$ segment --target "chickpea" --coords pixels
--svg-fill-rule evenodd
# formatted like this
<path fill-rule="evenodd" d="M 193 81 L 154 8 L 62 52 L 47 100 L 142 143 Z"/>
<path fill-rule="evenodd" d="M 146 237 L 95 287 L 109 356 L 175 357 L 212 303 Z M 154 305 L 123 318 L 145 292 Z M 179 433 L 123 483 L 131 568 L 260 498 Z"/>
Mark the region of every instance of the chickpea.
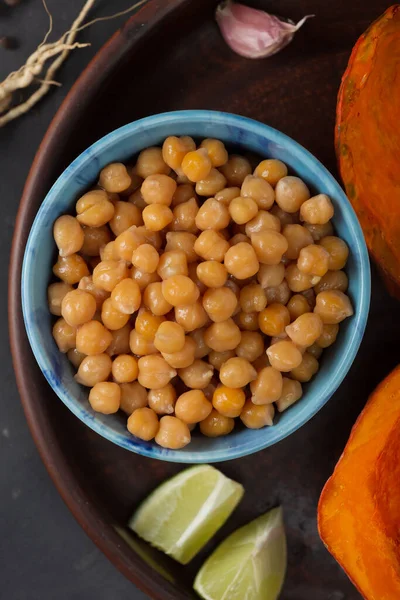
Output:
<path fill-rule="evenodd" d="M 97 355 L 84 357 L 79 367 L 75 378 L 77 382 L 85 386 L 92 387 L 99 383 L 107 380 L 111 372 L 111 358 L 106 354 L 102 353 Z"/>
<path fill-rule="evenodd" d="M 245 279 L 256 274 L 259 268 L 259 264 L 256 253 L 252 245 L 242 242 L 230 248 L 227 251 L 225 255 L 224 262 L 226 268 L 229 273 L 238 279 Z"/>
<path fill-rule="evenodd" d="M 246 176 L 251 174 L 251 166 L 249 161 L 244 157 L 236 155 L 231 155 L 224 165 L 222 165 L 220 169 L 226 179 L 229 186 L 236 186 L 240 187 L 243 183 Z"/>
<path fill-rule="evenodd" d="M 271 366 L 280 371 L 284 372 L 288 372 L 300 365 L 302 360 L 302 353 L 293 342 L 284 340 L 274 344 L 267 349 L 267 355 L 271 364 Z"/>
<path fill-rule="evenodd" d="M 123 412 L 129 416 L 133 413 L 136 409 L 146 407 L 148 402 L 148 396 L 147 391 L 139 382 L 135 381 L 131 383 L 123 383 L 119 386 L 121 391 L 120 408 Z"/>
<path fill-rule="evenodd" d="M 168 175 L 170 171 L 169 166 L 165 162 L 163 158 L 163 154 L 161 149 L 157 147 L 150 147 L 139 153 L 136 165 L 136 172 L 140 177 L 144 179 L 151 175 L 160 174 Z"/>
<path fill-rule="evenodd" d="M 66 257 L 80 251 L 84 242 L 84 233 L 77 219 L 74 217 L 67 215 L 63 215 L 56 220 L 53 227 L 53 235 L 61 257 Z"/>
<path fill-rule="evenodd" d="M 287 308 L 289 312 L 291 321 L 294 321 L 300 316 L 306 313 L 310 312 L 310 308 L 309 304 L 307 300 L 302 294 L 296 294 L 292 296 L 287 304 Z"/>
<path fill-rule="evenodd" d="M 125 231 L 118 235 L 116 239 L 111 243 L 113 245 L 109 254 L 110 256 L 114 255 L 114 259 L 120 259 L 130 263 L 133 253 L 140 245 L 145 243 L 145 239 L 141 227 L 132 226 Z M 103 250 L 102 256 L 102 260 L 108 260 Z"/>
<path fill-rule="evenodd" d="M 244 311 L 240 311 L 235 317 L 235 321 L 240 328 L 241 329 L 247 331 L 258 331 L 259 328 L 258 323 L 258 319 L 259 313 L 255 312 L 251 313 L 245 313 Z"/>
<path fill-rule="evenodd" d="M 53 268 L 53 274 L 67 284 L 73 285 L 79 282 L 82 277 L 89 275 L 89 270 L 86 263 L 82 257 L 77 254 L 71 254 L 71 255 L 64 257 L 59 256 L 57 261 Z"/>
<path fill-rule="evenodd" d="M 196 227 L 201 230 L 209 230 L 207 229 L 220 230 L 226 228 L 230 222 L 229 212 L 227 207 L 213 198 L 208 198 L 198 210 L 195 220 Z"/>
<path fill-rule="evenodd" d="M 321 335 L 323 331 L 323 325 L 322 321 L 316 313 L 307 312 L 300 316 L 294 321 L 286 327 L 286 333 L 296 345 L 303 347 L 311 346 Z"/>
<path fill-rule="evenodd" d="M 145 387 L 151 389 L 159 389 L 164 387 L 169 383 L 171 379 L 177 375 L 176 370 L 172 368 L 160 354 L 153 354 L 139 358 L 138 363 L 139 370 L 138 377 L 138 381 Z"/>
<path fill-rule="evenodd" d="M 274 204 L 270 211 L 271 214 L 278 219 L 282 228 L 289 224 L 299 224 L 299 211 L 292 213 L 287 212 L 283 210 L 276 204 Z"/>
<path fill-rule="evenodd" d="M 174 413 L 176 398 L 176 392 L 173 386 L 169 382 L 165 387 L 155 390 L 149 390 L 148 395 L 148 405 L 155 413 L 159 415 L 172 414 Z"/>
<path fill-rule="evenodd" d="M 161 352 L 173 353 L 181 351 L 185 344 L 185 331 L 182 326 L 177 323 L 169 321 L 165 321 L 160 324 L 155 335 L 154 344 L 158 351 Z"/>
<path fill-rule="evenodd" d="M 273 426 L 273 419 L 275 412 L 273 404 L 268 404 L 256 405 L 249 399 L 244 406 L 239 418 L 247 428 L 254 429 L 259 429 L 266 426 Z"/>
<path fill-rule="evenodd" d="M 201 328 L 197 329 L 190 333 L 190 337 L 192 338 L 196 345 L 195 356 L 196 359 L 202 358 L 210 353 L 211 349 L 206 345 L 204 338 L 205 328 Z"/>
<path fill-rule="evenodd" d="M 212 321 L 217 322 L 225 321 L 233 315 L 238 303 L 237 297 L 233 291 L 227 287 L 221 287 L 219 288 L 211 288 L 206 291 L 203 297 L 203 301 L 202 303 L 205 310 Z"/>
<path fill-rule="evenodd" d="M 221 190 L 215 194 L 215 199 L 220 202 L 226 206 L 229 206 L 231 200 L 239 196 L 241 191 L 239 187 L 229 187 Z"/>
<path fill-rule="evenodd" d="M 218 288 L 224 285 L 226 282 L 228 274 L 225 266 L 220 263 L 216 261 L 205 261 L 198 264 L 196 270 L 197 276 L 207 287 L 212 288 Z"/>
<path fill-rule="evenodd" d="M 318 360 L 311 354 L 306 351 L 303 355 L 303 359 L 301 364 L 296 368 L 291 371 L 291 378 L 300 382 L 307 382 L 311 380 L 314 375 L 318 372 L 319 367 Z"/>
<path fill-rule="evenodd" d="M 320 280 L 315 286 L 315 293 L 319 293 L 323 291 L 336 290 L 343 292 L 347 291 L 348 285 L 348 278 L 345 272 L 341 271 L 328 271 Z"/>
<path fill-rule="evenodd" d="M 332 271 L 338 271 L 344 268 L 348 259 L 349 251 L 347 244 L 341 239 L 335 236 L 325 236 L 320 241 L 320 245 L 328 252 L 329 256 L 329 263 L 328 268 Z"/>
<path fill-rule="evenodd" d="M 197 182 L 206 179 L 210 174 L 212 167 L 212 163 L 207 151 L 204 147 L 199 149 L 188 152 L 184 157 L 181 164 L 181 168 L 185 176 L 192 182 Z"/>
<path fill-rule="evenodd" d="M 322 225 L 316 224 L 304 223 L 305 228 L 309 231 L 314 241 L 314 242 L 318 242 L 324 237 L 328 236 L 332 236 L 334 232 L 332 224 L 329 220 L 328 222 Z"/>
<path fill-rule="evenodd" d="M 105 414 L 111 414 L 115 413 L 119 410 L 120 404 L 121 392 L 119 387 L 116 383 L 110 382 L 99 382 L 94 385 L 89 394 L 89 402 L 93 410 Z"/>
<path fill-rule="evenodd" d="M 162 151 L 162 156 L 165 163 L 171 168 L 175 170 L 181 168 L 182 161 L 187 152 L 195 150 L 196 146 L 193 140 L 187 136 L 183 137 L 170 136 L 166 138 L 163 144 Z"/>
<path fill-rule="evenodd" d="M 264 353 L 264 342 L 263 338 L 259 332 L 253 331 L 242 331 L 241 340 L 239 344 L 236 349 L 236 353 L 238 357 L 245 359 L 251 363 L 252 363 L 260 356 Z"/>
<path fill-rule="evenodd" d="M 170 177 L 164 174 L 154 174 L 145 178 L 145 179 L 141 187 L 141 193 L 144 200 L 148 205 L 153 204 L 165 205 L 165 206 L 169 207 L 172 201 L 172 198 L 176 190 L 177 186 L 176 182 Z"/>
<path fill-rule="evenodd" d="M 111 238 L 110 232 L 108 227 L 105 225 L 101 227 L 83 227 L 84 240 L 81 249 L 81 253 L 89 257 L 95 257 L 99 256 L 102 247 L 104 247 L 110 242 Z"/>
<path fill-rule="evenodd" d="M 242 388 L 256 378 L 257 372 L 248 360 L 240 357 L 229 358 L 221 367 L 220 372 L 220 380 L 223 385 L 230 388 Z"/>
<path fill-rule="evenodd" d="M 195 355 L 196 347 L 194 340 L 190 337 L 185 337 L 185 343 L 183 349 L 177 352 L 173 353 L 163 353 L 162 355 L 165 360 L 169 365 L 175 369 L 179 369 L 189 367 L 193 363 L 195 359 Z"/>
<path fill-rule="evenodd" d="M 250 238 L 246 235 L 242 233 L 237 233 L 239 234 L 235 234 L 230 240 L 230 245 L 233 246 L 237 244 L 242 242 L 251 243 L 251 242 Z"/>
<path fill-rule="evenodd" d="M 104 226 L 114 215 L 114 205 L 109 201 L 107 193 L 102 190 L 93 190 L 83 195 L 76 203 L 77 220 L 83 225 L 94 227 Z"/>
<path fill-rule="evenodd" d="M 150 310 L 153 314 L 157 316 L 161 316 L 165 315 L 174 307 L 166 301 L 162 293 L 162 286 L 161 282 L 155 282 L 149 284 L 145 289 L 143 293 L 143 300 L 144 306 Z"/>
<path fill-rule="evenodd" d="M 184 203 L 193 198 L 197 199 L 195 189 L 191 183 L 184 184 L 178 185 L 176 190 L 172 198 L 171 205 L 173 208 L 180 204 Z"/>
<path fill-rule="evenodd" d="M 268 210 L 272 207 L 275 199 L 275 194 L 273 188 L 270 183 L 261 177 L 257 176 L 249 175 L 244 179 L 241 189 L 241 197 L 251 197 L 257 204 L 259 209 Z"/>
<path fill-rule="evenodd" d="M 284 332 L 286 327 L 290 322 L 290 313 L 285 305 L 277 303 L 272 303 L 259 313 L 259 319 L 258 317 L 259 327 L 263 333 L 269 336 L 281 336 Z"/>
<path fill-rule="evenodd" d="M 139 309 L 141 302 L 141 292 L 138 283 L 130 278 L 126 278 L 117 283 L 113 289 L 111 295 L 111 305 L 113 309 L 124 315 L 131 315 Z"/>
<path fill-rule="evenodd" d="M 314 225 L 324 225 L 334 216 L 334 208 L 330 199 L 326 194 L 319 194 L 307 200 L 306 200 L 301 207 L 300 212 L 300 216 L 301 220 Z"/>
<path fill-rule="evenodd" d="M 259 208 L 255 200 L 250 197 L 243 197 L 239 196 L 231 201 L 229 205 L 229 213 L 233 221 L 238 224 L 243 224 L 247 223 L 256 217 L 257 213 L 258 215 Z"/>
<path fill-rule="evenodd" d="M 324 324 L 323 327 L 322 333 L 316 342 L 321 348 L 326 348 L 332 345 L 336 340 L 339 330 L 339 324 Z"/>
<path fill-rule="evenodd" d="M 106 192 L 119 193 L 129 188 L 132 182 L 131 178 L 128 173 L 126 167 L 121 163 L 112 163 L 103 168 L 100 173 L 99 182 L 100 186 L 104 188 Z"/>
<path fill-rule="evenodd" d="M 301 272 L 316 276 L 322 277 L 328 271 L 329 257 L 329 253 L 321 246 L 312 244 L 301 249 L 297 263 L 297 266 Z"/>
<path fill-rule="evenodd" d="M 316 299 L 316 304 L 314 312 L 319 315 L 324 324 L 334 324 L 339 323 L 349 316 L 353 315 L 353 309 L 349 298 L 342 292 L 338 290 L 326 290 L 328 291 L 323 291 L 317 294 Z"/>
<path fill-rule="evenodd" d="M 204 180 L 197 181 L 195 189 L 197 194 L 201 196 L 205 196 L 209 197 L 213 196 L 224 188 L 226 184 L 226 180 L 224 176 L 221 172 L 214 168 L 212 168 L 208 176 Z"/>
<path fill-rule="evenodd" d="M 127 424 L 127 428 L 130 433 L 140 439 L 147 441 L 153 440 L 159 431 L 159 424 L 157 415 L 151 408 L 145 407 L 135 409 L 128 419 Z"/>
<path fill-rule="evenodd" d="M 194 389 L 180 395 L 177 400 L 175 407 L 175 415 L 185 423 L 190 424 L 198 423 L 208 417 L 212 410 L 212 404 L 208 401 L 203 392 L 199 389 Z"/>
<path fill-rule="evenodd" d="M 276 402 L 277 409 L 281 413 L 297 401 L 302 397 L 302 387 L 300 382 L 295 380 L 284 377 L 283 382 L 282 395 Z"/>
<path fill-rule="evenodd" d="M 143 225 L 142 213 L 140 209 L 132 203 L 125 201 L 117 201 L 114 206 L 114 214 L 109 223 L 112 232 L 117 236 L 133 226 L 139 226 Z"/>
<path fill-rule="evenodd" d="M 144 356 L 158 353 L 158 352 L 154 345 L 154 340 L 150 340 L 146 338 L 141 334 L 134 329 L 130 333 L 129 343 L 130 349 L 132 353 L 138 356 Z"/>
<path fill-rule="evenodd" d="M 204 337 L 206 344 L 213 350 L 219 352 L 223 352 L 227 350 L 234 350 L 240 342 L 241 338 L 241 331 L 231 318 L 226 320 L 224 322 L 214 323 L 207 328 Z"/>
<path fill-rule="evenodd" d="M 289 213 L 294 213 L 298 211 L 304 202 L 310 198 L 310 194 L 309 190 L 305 184 L 300 178 L 292 176 L 285 176 L 278 181 L 275 190 L 275 196 L 276 202 L 281 209 Z"/>
<path fill-rule="evenodd" d="M 313 239 L 311 233 L 304 227 L 298 224 L 287 224 L 283 229 L 282 233 L 285 237 L 288 243 L 288 248 L 285 253 L 286 257 L 291 260 L 297 260 L 299 256 L 300 250 L 305 247 L 313 244 Z"/>
<path fill-rule="evenodd" d="M 74 326 L 82 325 L 84 323 L 92 319 L 96 311 L 96 302 L 94 298 L 90 293 L 78 289 L 74 289 L 68 292 L 63 298 L 61 306 L 61 313 L 63 317 L 69 325 Z"/>
<path fill-rule="evenodd" d="M 77 370 L 85 357 L 85 355 L 81 353 L 80 353 L 74 348 L 68 349 L 67 356 L 69 360 Z"/>
<path fill-rule="evenodd" d="M 272 230 L 266 230 L 264 231 L 258 232 L 251 234 L 251 242 L 259 261 L 264 264 L 271 265 L 279 264 L 288 247 L 288 243 L 285 237 L 281 234 Z"/>
<path fill-rule="evenodd" d="M 263 210 L 259 210 L 256 216 L 245 224 L 245 231 L 246 235 L 250 237 L 254 233 L 258 233 L 262 231 L 271 230 L 275 231 L 279 233 L 281 230 L 281 224 L 278 218 L 269 212 Z"/>
<path fill-rule="evenodd" d="M 253 404 L 258 405 L 270 404 L 277 401 L 281 397 L 283 382 L 281 372 L 271 366 L 267 366 L 258 371 L 257 378 L 250 383 L 250 388 L 252 395 L 251 400 Z"/>
<path fill-rule="evenodd" d="M 175 275 L 170 277 L 162 282 L 162 293 L 166 301 L 168 302 L 173 306 L 189 305 L 195 303 L 199 296 L 199 291 L 193 282 L 189 277 L 182 275 Z"/>
<path fill-rule="evenodd" d="M 147 205 L 142 196 L 140 188 L 133 193 L 128 197 L 128 202 L 134 204 L 141 212 Z M 141 179 L 141 183 L 143 182 L 142 178 L 139 179 Z"/>
<path fill-rule="evenodd" d="M 243 390 L 238 388 L 236 389 L 223 385 L 219 385 L 215 390 L 213 395 L 212 402 L 214 408 L 221 416 L 233 418 L 239 416 L 242 409 L 245 403 L 245 394 Z"/>
<path fill-rule="evenodd" d="M 198 231 L 195 220 L 199 209 L 197 202 L 195 198 L 191 198 L 191 199 L 174 207 L 173 212 L 173 220 L 169 227 L 173 231 L 184 231 L 190 233 L 197 233 Z"/>
<path fill-rule="evenodd" d="M 112 370 L 111 368 L 113 379 L 118 383 L 128 383 L 132 382 L 137 379 L 138 373 L 138 362 L 136 358 L 128 354 L 122 354 L 117 356 L 112 363 Z"/>
<path fill-rule="evenodd" d="M 161 416 L 159 430 L 155 438 L 157 444 L 163 447 L 173 449 L 180 449 L 190 443 L 191 439 L 190 431 L 187 424 L 176 417 L 167 415 L 162 417 Z"/>
<path fill-rule="evenodd" d="M 317 359 L 320 358 L 321 354 L 322 354 L 323 350 L 318 344 L 319 343 L 314 343 L 314 344 L 308 347 L 306 352 L 312 355 Z"/>
<path fill-rule="evenodd" d="M 179 232 L 168 232 L 166 235 L 166 239 L 165 252 L 176 251 L 181 251 L 185 253 L 187 262 L 195 262 L 198 258 L 196 253 L 194 249 L 194 245 L 197 239 L 195 235 L 191 233 L 177 231 Z"/>
<path fill-rule="evenodd" d="M 144 226 L 140 226 L 142 227 L 137 227 L 137 231 L 138 237 L 142 238 L 139 244 L 143 243 L 147 243 L 152 245 L 156 250 L 160 250 L 163 240 L 163 236 L 157 231 L 153 231 L 149 230 Z"/>
<path fill-rule="evenodd" d="M 129 276 L 129 272 L 125 262 L 123 261 L 108 260 L 100 262 L 95 268 L 92 275 L 93 283 L 96 287 L 104 290 L 111 293 L 118 283 Z"/>
<path fill-rule="evenodd" d="M 65 353 L 69 350 L 74 348 L 76 344 L 76 338 L 77 328 L 68 324 L 64 318 L 59 318 L 54 325 L 52 331 L 53 336 L 59 350 L 63 353 Z"/>
<path fill-rule="evenodd" d="M 151 273 L 156 272 L 159 261 L 159 255 L 156 249 L 152 245 L 148 244 L 143 244 L 134 250 L 132 257 L 132 264 L 141 271 L 145 273 Z"/>
<path fill-rule="evenodd" d="M 233 418 L 228 417 L 221 414 L 215 410 L 212 410 L 209 416 L 200 423 L 200 430 L 202 434 L 208 437 L 218 437 L 222 436 L 227 435 L 232 432 L 234 428 L 235 422 Z"/>
<path fill-rule="evenodd" d="M 160 282 L 160 277 L 156 272 L 152 273 L 145 273 L 141 271 L 135 267 L 132 267 L 131 274 L 132 279 L 138 284 L 140 290 L 144 293 L 144 292 L 150 284 L 156 283 Z"/>
<path fill-rule="evenodd" d="M 138 315 L 135 322 L 135 330 L 146 339 L 150 341 L 154 341 L 156 333 L 161 324 L 166 320 L 163 316 L 157 316 L 146 310 L 141 310 Z"/>
<path fill-rule="evenodd" d="M 209 138 L 202 140 L 200 147 L 206 149 L 209 157 L 214 168 L 215 167 L 220 167 L 224 165 L 228 160 L 228 153 L 224 145 L 220 140 Z"/>
<path fill-rule="evenodd" d="M 221 352 L 217 352 L 213 350 L 209 353 L 208 357 L 208 361 L 218 372 L 224 363 L 231 358 L 235 357 L 235 350 L 229 350 Z"/>
<path fill-rule="evenodd" d="M 284 264 L 280 263 L 276 265 L 271 265 L 261 264 L 259 270 L 257 274 L 257 279 L 260 284 L 262 288 L 276 287 L 280 285 L 283 281 L 285 274 L 285 269 Z"/>
<path fill-rule="evenodd" d="M 265 292 L 267 299 L 268 305 L 276 302 L 286 305 L 290 298 L 291 294 L 288 284 L 285 279 L 279 286 L 273 287 L 265 288 Z"/>
<path fill-rule="evenodd" d="M 101 323 L 95 320 L 93 320 L 83 324 L 77 331 L 76 336 L 76 349 L 80 352 L 87 355 L 101 354 L 106 351 L 112 340 L 112 336 L 109 330 Z"/>
<path fill-rule="evenodd" d="M 211 230 L 206 230 L 199 235 L 194 245 L 194 249 L 198 256 L 207 261 L 212 260 L 222 262 L 230 246 L 228 241 L 224 239 L 221 233 Z"/>
<path fill-rule="evenodd" d="M 99 261 L 93 266 L 93 270 L 98 263 L 99 265 L 99 262 L 108 260 L 118 260 L 119 258 L 116 245 L 115 240 L 109 242 L 100 248 L 99 252 L 100 256 L 95 258 L 100 258 L 100 261 Z M 95 231 L 95 228 L 91 228 L 94 229 Z"/>
<path fill-rule="evenodd" d="M 295 264 L 290 264 L 286 269 L 285 275 L 286 281 L 291 291 L 297 293 L 302 292 L 309 289 L 314 285 L 316 285 L 319 281 L 321 277 L 313 275 L 307 273 L 303 273 Z"/>
<path fill-rule="evenodd" d="M 63 299 L 69 292 L 73 290 L 72 285 L 62 282 L 57 282 L 49 285 L 47 292 L 48 298 L 48 302 L 50 313 L 57 316 L 61 316 L 61 307 Z"/>
<path fill-rule="evenodd" d="M 260 284 L 255 283 L 251 283 L 240 290 L 240 295 L 239 300 L 241 311 L 249 313 L 256 312 L 260 312 L 266 307 L 267 303 L 267 299 L 264 291 Z"/>
<path fill-rule="evenodd" d="M 266 181 L 272 186 L 275 187 L 279 180 L 286 176 L 288 172 L 286 165 L 278 159 L 268 159 L 261 161 L 254 171 L 254 175 L 258 177 L 262 177 Z"/>
<path fill-rule="evenodd" d="M 174 250 L 165 252 L 160 257 L 157 272 L 161 279 L 165 280 L 173 276 L 179 275 L 188 276 L 188 271 L 187 258 L 185 253 L 181 250 Z"/>
<path fill-rule="evenodd" d="M 169 225 L 173 221 L 174 217 L 173 213 L 169 207 L 161 204 L 154 204 L 148 206 L 143 210 L 142 215 L 144 223 L 147 229 L 151 231 L 160 231 Z"/>
<path fill-rule="evenodd" d="M 209 364 L 199 359 L 195 359 L 192 364 L 186 367 L 179 369 L 178 373 L 180 378 L 187 387 L 193 389 L 204 389 L 210 382 L 213 375 L 213 367 Z"/>
<path fill-rule="evenodd" d="M 183 305 L 175 307 L 174 313 L 176 322 L 182 326 L 186 332 L 191 332 L 206 325 L 209 321 L 207 314 L 199 300 L 194 303 L 189 305 Z"/>
<path fill-rule="evenodd" d="M 111 332 L 112 336 L 112 340 L 106 351 L 109 356 L 112 356 L 120 354 L 125 354 L 129 353 L 130 349 L 129 340 L 130 338 L 131 328 L 128 322 L 125 326 L 117 330 Z"/>

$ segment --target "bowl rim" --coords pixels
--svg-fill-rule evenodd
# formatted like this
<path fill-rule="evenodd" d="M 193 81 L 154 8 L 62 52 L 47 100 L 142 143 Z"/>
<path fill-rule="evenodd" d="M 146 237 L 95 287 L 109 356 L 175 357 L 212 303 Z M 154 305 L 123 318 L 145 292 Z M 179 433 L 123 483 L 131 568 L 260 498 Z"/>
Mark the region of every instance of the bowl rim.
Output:
<path fill-rule="evenodd" d="M 362 340 L 368 317 L 370 298 L 370 271 L 368 254 L 360 225 L 353 209 L 344 192 L 329 171 L 306 149 L 287 135 L 267 125 L 246 117 L 229 113 L 207 110 L 183 110 L 156 114 L 129 123 L 109 133 L 84 150 L 61 174 L 51 188 L 41 204 L 31 228 L 25 250 L 22 268 L 21 289 L 23 316 L 29 341 L 37 362 L 48 383 L 63 402 L 83 423 L 110 441 L 128 450 L 156 459 L 179 463 L 193 464 L 217 462 L 231 460 L 255 453 L 283 440 L 310 420 L 326 403 L 340 385 L 352 364 Z M 294 159 L 313 166 L 323 176 L 328 179 L 334 188 L 353 242 L 353 250 L 359 258 L 358 265 L 361 280 L 359 309 L 351 320 L 352 333 L 339 362 L 327 379 L 319 394 L 318 399 L 312 406 L 304 409 L 295 422 L 288 426 L 284 433 L 277 428 L 275 436 L 266 439 L 254 436 L 253 441 L 227 448 L 198 451 L 184 451 L 164 449 L 154 444 L 135 443 L 124 435 L 112 430 L 92 417 L 88 418 L 60 382 L 55 385 L 54 380 L 50 375 L 52 365 L 45 357 L 37 340 L 33 333 L 36 327 L 29 309 L 29 296 L 27 282 L 31 259 L 30 247 L 39 234 L 41 220 L 47 206 L 55 200 L 61 188 L 89 162 L 93 159 L 92 154 L 114 145 L 127 137 L 131 137 L 137 130 L 147 126 L 156 127 L 163 124 L 177 122 L 186 124 L 209 122 L 211 116 L 214 122 L 234 127 L 239 127 L 259 136 L 266 137 L 274 143 L 282 145 L 289 149 Z"/>

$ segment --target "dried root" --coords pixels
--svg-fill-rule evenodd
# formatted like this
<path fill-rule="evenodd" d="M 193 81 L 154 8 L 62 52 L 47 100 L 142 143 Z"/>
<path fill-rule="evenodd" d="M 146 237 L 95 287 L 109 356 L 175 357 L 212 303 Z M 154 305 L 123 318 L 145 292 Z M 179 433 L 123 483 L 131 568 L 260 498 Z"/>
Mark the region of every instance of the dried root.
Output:
<path fill-rule="evenodd" d="M 47 7 L 45 0 L 41 0 L 49 17 L 49 29 L 42 42 L 37 49 L 27 60 L 25 64 L 17 71 L 10 73 L 6 79 L 0 83 L 0 127 L 26 113 L 55 85 L 61 85 L 53 79 L 55 74 L 73 49 L 88 47 L 91 44 L 75 42 L 77 33 L 96 22 L 115 18 L 128 13 L 143 4 L 146 0 L 142 0 L 126 10 L 114 15 L 96 19 L 82 26 L 82 24 L 96 0 L 86 0 L 85 4 L 70 29 L 58 41 L 51 43 L 46 42 L 52 30 L 52 17 Z M 14 92 L 28 87 L 39 82 L 40 86 L 24 101 L 19 104 L 12 106 Z M 42 73 L 46 62 L 53 59 L 43 77 Z"/>

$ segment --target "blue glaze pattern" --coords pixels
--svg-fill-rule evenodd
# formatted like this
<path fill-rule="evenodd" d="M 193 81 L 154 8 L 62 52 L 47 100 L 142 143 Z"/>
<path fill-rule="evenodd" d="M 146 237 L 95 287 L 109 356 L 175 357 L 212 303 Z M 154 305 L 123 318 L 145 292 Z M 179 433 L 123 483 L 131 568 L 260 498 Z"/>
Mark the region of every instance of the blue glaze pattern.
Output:
<path fill-rule="evenodd" d="M 251 454 L 278 442 L 297 430 L 316 414 L 328 400 L 343 380 L 355 357 L 363 336 L 368 316 L 370 296 L 370 274 L 368 254 L 361 229 L 353 209 L 337 182 L 318 160 L 301 146 L 280 132 L 250 119 L 226 113 L 201 110 L 172 112 L 148 117 L 124 126 L 101 139 L 86 150 L 63 172 L 44 199 L 33 224 L 26 247 L 22 271 L 22 305 L 25 324 L 32 350 L 43 373 L 52 388 L 69 409 L 82 421 L 102 436 L 126 449 L 152 458 L 181 463 L 208 463 L 228 460 Z M 236 145 L 265 157 L 278 158 L 287 164 L 291 172 L 301 177 L 314 192 L 326 193 L 331 197 L 335 207 L 334 225 L 338 234 L 351 247 L 347 269 L 349 280 L 349 291 L 356 314 L 342 324 L 336 344 L 324 352 L 319 373 L 306 387 L 303 398 L 277 418 L 274 427 L 257 430 L 239 429 L 227 437 L 212 439 L 195 435 L 190 445 L 179 451 L 170 450 L 133 438 L 126 429 L 125 419 L 119 414 L 105 416 L 93 411 L 88 402 L 88 390 L 75 382 L 73 368 L 65 355 L 60 354 L 52 336 L 52 318 L 47 308 L 47 292 L 55 251 L 52 233 L 52 226 L 57 217 L 73 208 L 77 198 L 91 185 L 96 182 L 99 171 L 110 162 L 125 161 L 145 147 L 160 144 L 168 135 L 189 135 L 202 138 L 215 137 L 230 145 Z"/>

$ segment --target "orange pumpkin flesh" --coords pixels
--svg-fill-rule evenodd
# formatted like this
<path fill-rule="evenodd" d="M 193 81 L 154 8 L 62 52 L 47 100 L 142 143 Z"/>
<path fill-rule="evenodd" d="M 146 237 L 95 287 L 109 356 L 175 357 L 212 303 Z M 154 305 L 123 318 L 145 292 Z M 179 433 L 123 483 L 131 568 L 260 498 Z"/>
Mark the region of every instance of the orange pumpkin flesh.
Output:
<path fill-rule="evenodd" d="M 354 426 L 349 440 L 333 474 L 324 487 L 318 506 L 318 525 L 321 538 L 329 550 L 345 571 L 366 600 L 400 600 L 400 365 L 374 391 Z"/>
<path fill-rule="evenodd" d="M 400 66 L 400 4 L 389 8 L 358 40 L 351 55 L 347 69 L 343 77 L 338 97 L 335 139 L 340 173 L 348 196 L 361 223 L 369 250 L 380 267 L 390 291 L 400 297 Z"/>

